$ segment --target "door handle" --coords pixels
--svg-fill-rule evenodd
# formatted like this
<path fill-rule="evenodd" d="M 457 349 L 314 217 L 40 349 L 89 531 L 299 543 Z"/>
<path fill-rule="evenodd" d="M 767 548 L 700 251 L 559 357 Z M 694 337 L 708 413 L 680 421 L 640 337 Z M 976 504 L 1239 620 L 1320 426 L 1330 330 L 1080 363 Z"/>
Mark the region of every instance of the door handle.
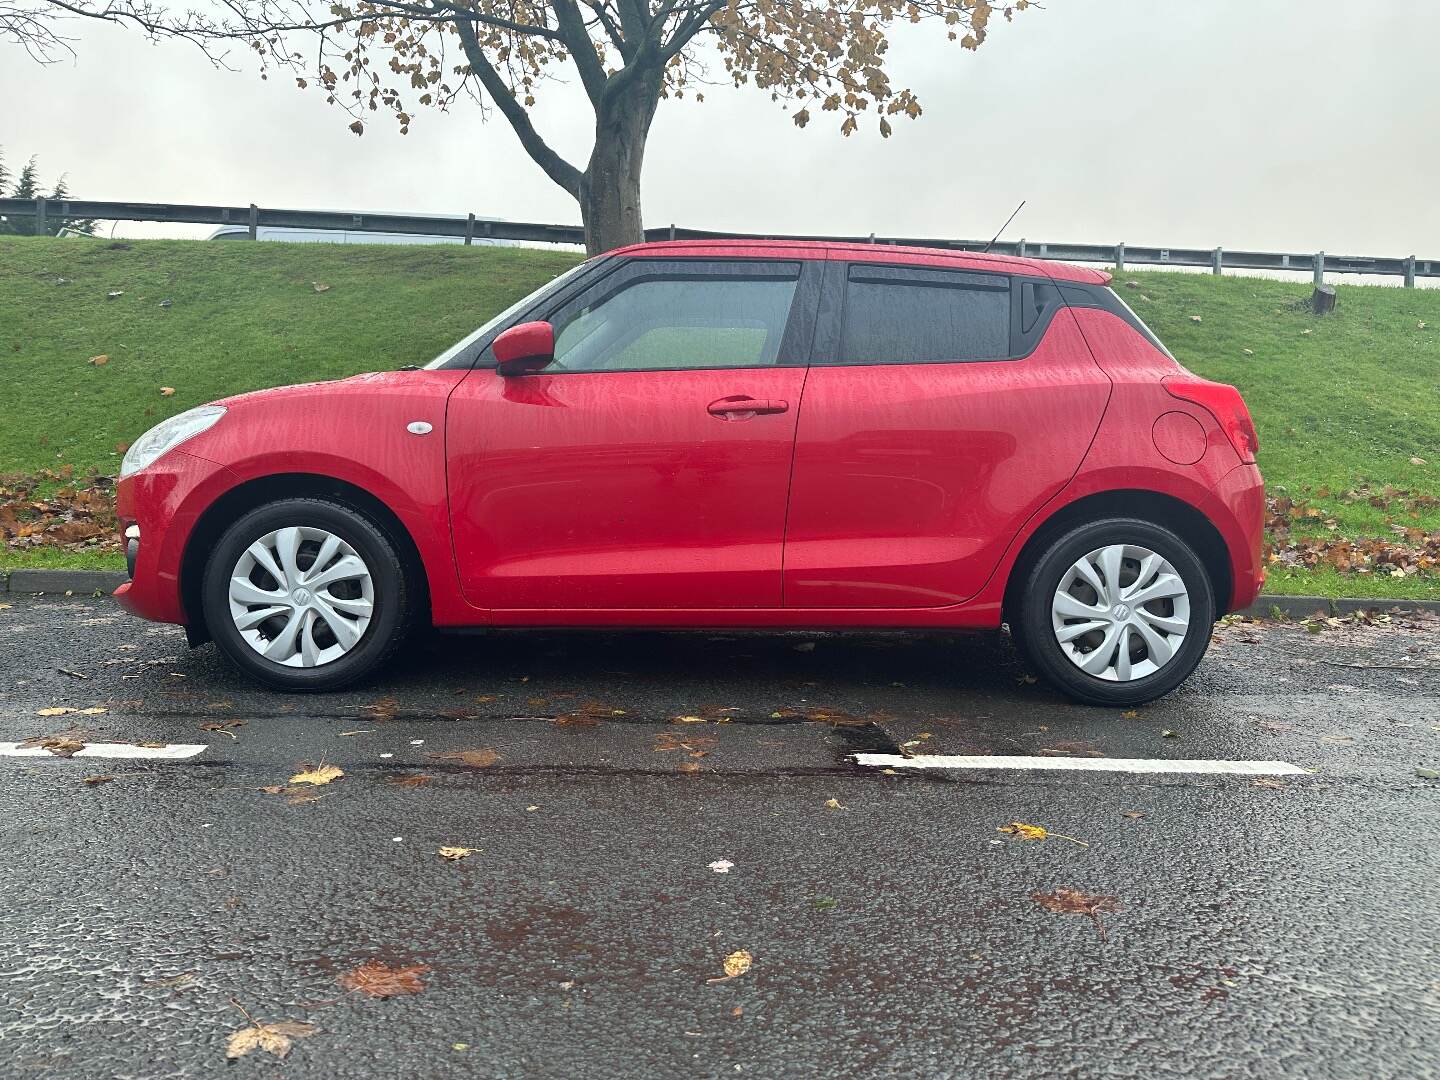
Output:
<path fill-rule="evenodd" d="M 720 399 L 710 403 L 706 410 L 712 415 L 723 420 L 733 420 L 748 419 L 754 415 L 783 413 L 788 411 L 788 401 L 772 399 L 756 399 L 746 396 L 734 396 Z"/>

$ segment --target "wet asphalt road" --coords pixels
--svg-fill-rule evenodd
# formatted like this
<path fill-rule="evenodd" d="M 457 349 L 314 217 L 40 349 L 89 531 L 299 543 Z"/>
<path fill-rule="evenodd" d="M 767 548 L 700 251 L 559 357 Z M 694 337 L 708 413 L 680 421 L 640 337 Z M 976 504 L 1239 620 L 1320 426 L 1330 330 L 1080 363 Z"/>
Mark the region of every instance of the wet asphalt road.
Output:
<path fill-rule="evenodd" d="M 547 1076 L 1420 1077 L 1440 1074 L 1440 783 L 1415 771 L 1440 768 L 1440 631 L 1420 617 L 1322 631 L 1248 624 L 1223 628 L 1200 672 L 1179 693 L 1130 715 L 1075 706 L 1027 681 L 1004 641 L 937 636 L 504 633 L 424 641 L 383 681 L 354 692 L 297 699 L 248 687 L 209 648 L 190 654 L 178 630 L 132 621 L 105 601 L 11 597 L 0 611 L 0 741 L 66 733 L 83 741 L 208 743 L 187 762 L 0 757 L 0 1077 L 352 1077 Z M 926 753 L 1286 760 L 1315 773 L 1287 778 L 1015 772 L 877 772 L 852 765 L 849 753 L 905 749 Z M 231 999 L 260 1021 L 316 1024 L 282 1062 L 261 1052 L 226 1066 L 226 1035 L 248 1024 Z M 367 962 L 419 970 L 420 993 L 375 1000 L 337 980 Z M 1046 910 L 1031 897 L 1065 887 L 1116 900 L 1101 922 Z M 321 762 L 345 776 L 300 798 L 261 791 Z M 1018 841 L 995 831 L 1017 820 L 1080 840 Z M 722 982 L 724 957 L 743 948 L 755 958 L 749 973 Z M 443 844 L 477 849 L 456 863 L 435 854 Z M 107 711 L 42 718 L 38 710 L 65 706 Z"/>

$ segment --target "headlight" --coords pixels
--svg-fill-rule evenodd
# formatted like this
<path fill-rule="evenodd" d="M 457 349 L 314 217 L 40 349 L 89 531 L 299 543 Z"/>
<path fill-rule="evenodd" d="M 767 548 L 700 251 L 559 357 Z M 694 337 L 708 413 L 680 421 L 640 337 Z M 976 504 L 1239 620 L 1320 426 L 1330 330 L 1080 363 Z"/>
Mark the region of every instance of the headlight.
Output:
<path fill-rule="evenodd" d="M 120 473 L 121 480 L 147 467 L 164 454 L 186 440 L 205 431 L 215 424 L 227 412 L 223 406 L 205 405 L 181 413 L 158 424 L 132 443 L 123 458 Z"/>

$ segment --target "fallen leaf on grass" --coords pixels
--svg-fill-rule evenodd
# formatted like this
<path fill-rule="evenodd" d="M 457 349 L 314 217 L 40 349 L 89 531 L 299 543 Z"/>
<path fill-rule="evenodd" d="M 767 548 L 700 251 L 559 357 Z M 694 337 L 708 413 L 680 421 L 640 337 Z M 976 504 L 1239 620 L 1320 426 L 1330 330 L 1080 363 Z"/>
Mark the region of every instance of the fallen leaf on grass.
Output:
<path fill-rule="evenodd" d="M 323 293 L 330 290 L 331 286 L 328 284 L 317 282 L 312 282 L 313 291 L 317 293 Z"/>
<path fill-rule="evenodd" d="M 1426 464 L 1426 460 L 1417 456 L 1410 458 L 1410 464 L 1418 466 L 1422 466 Z"/>
<path fill-rule="evenodd" d="M 317 1025 L 295 1021 L 285 1021 L 276 1023 L 256 1023 L 251 1026 L 237 1030 L 228 1037 L 226 1055 L 228 1059 L 236 1059 L 245 1056 L 257 1048 L 262 1049 L 278 1058 L 284 1059 L 290 1051 L 294 1039 L 308 1037 L 318 1030 Z"/>
<path fill-rule="evenodd" d="M 723 964 L 724 976 L 707 979 L 708 983 L 718 983 L 731 980 L 750 972 L 753 962 L 753 956 L 749 951 L 741 949 L 733 952 L 725 957 Z"/>
<path fill-rule="evenodd" d="M 501 755 L 492 749 L 469 750 L 434 753 L 429 756 L 435 760 L 455 763 L 469 767 L 484 768 L 494 765 L 501 759 Z"/>
<path fill-rule="evenodd" d="M 88 359 L 88 364 L 95 366 L 102 366 L 109 363 L 109 358 L 108 354 L 99 354 Z"/>
<path fill-rule="evenodd" d="M 330 784 L 335 780 L 344 776 L 343 770 L 334 766 L 321 765 L 313 769 L 304 769 L 289 779 L 289 783 L 293 785 L 304 784 L 319 786 Z"/>
<path fill-rule="evenodd" d="M 420 965 L 393 968 L 381 961 L 370 961 L 353 970 L 340 975 L 337 979 L 341 986 L 352 992 L 360 992 L 375 998 L 386 998 L 420 993 L 425 987 L 419 976 L 428 971 L 428 966 Z"/>
<path fill-rule="evenodd" d="M 457 861 L 465 858 L 474 853 L 477 849 L 459 846 L 443 846 L 438 849 L 437 854 L 444 859 L 452 861 Z"/>
<path fill-rule="evenodd" d="M 1115 896 L 1086 894 L 1077 890 L 1062 887 L 1051 893 L 1032 892 L 1031 899 L 1051 912 L 1083 915 L 1091 919 L 1098 931 L 1102 941 L 1106 940 L 1106 933 L 1101 914 L 1119 912 L 1123 906 Z"/>
<path fill-rule="evenodd" d="M 171 387 L 161 387 L 159 390 L 161 396 L 167 397 L 175 395 L 175 388 Z"/>
<path fill-rule="evenodd" d="M 83 742 L 70 736 L 56 735 L 33 737 L 19 744 L 21 748 L 42 748 L 56 756 L 71 757 L 86 746 Z"/>

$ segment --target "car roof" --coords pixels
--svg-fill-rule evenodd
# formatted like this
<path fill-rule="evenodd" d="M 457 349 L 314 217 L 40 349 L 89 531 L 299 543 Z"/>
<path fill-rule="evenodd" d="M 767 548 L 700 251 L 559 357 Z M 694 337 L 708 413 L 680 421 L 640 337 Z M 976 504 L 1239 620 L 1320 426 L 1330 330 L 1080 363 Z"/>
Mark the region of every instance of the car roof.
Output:
<path fill-rule="evenodd" d="M 759 239 L 731 238 L 649 242 L 621 248 L 610 253 L 619 256 L 646 256 L 699 257 L 721 255 L 732 257 L 782 257 L 805 259 L 833 259 L 940 266 L 1008 273 L 1032 274 L 1061 280 L 1103 285 L 1110 283 L 1111 275 L 1096 269 L 1027 257 L 900 244 L 787 239 Z"/>

